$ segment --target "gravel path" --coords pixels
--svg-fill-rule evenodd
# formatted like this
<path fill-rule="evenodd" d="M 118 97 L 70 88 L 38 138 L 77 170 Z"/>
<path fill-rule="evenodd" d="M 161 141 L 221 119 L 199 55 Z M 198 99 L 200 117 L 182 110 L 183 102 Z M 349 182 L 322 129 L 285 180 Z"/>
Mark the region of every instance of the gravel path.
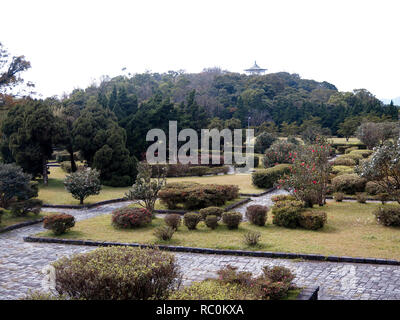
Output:
<path fill-rule="evenodd" d="M 260 272 L 262 265 L 281 265 L 290 268 L 297 276 L 295 282 L 300 286 L 320 286 L 320 299 L 400 299 L 400 267 L 394 266 L 343 263 L 298 261 L 294 260 L 213 255 L 182 253 L 175 253 L 184 276 L 184 283 L 188 284 L 192 281 L 200 280 L 214 275 L 216 270 L 227 264 L 235 265 L 241 270 Z M 17 299 L 25 295 L 28 291 L 41 289 L 44 276 L 41 271 L 44 267 L 63 256 L 93 250 L 93 247 L 23 242 L 22 238 L 42 231 L 43 227 L 39 224 L 8 232 L 0 235 L 1 248 L 0 253 L 0 299 Z M 79 220 L 85 219 L 110 212 L 114 209 L 129 204 L 126 202 L 107 205 L 87 210 L 62 210 L 71 213 Z M 283 191 L 278 191 L 263 197 L 253 198 L 253 201 L 237 210 L 244 212 L 245 206 L 256 203 L 270 205 L 270 197 Z"/>

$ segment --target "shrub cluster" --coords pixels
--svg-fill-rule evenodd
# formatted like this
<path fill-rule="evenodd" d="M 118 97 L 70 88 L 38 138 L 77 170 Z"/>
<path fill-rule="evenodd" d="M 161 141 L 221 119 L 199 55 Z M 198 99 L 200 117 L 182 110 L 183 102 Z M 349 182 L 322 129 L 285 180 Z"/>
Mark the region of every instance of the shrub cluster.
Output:
<path fill-rule="evenodd" d="M 361 193 L 357 193 L 356 195 L 356 199 L 358 203 L 364 203 L 362 204 L 366 203 L 367 199 L 367 197 L 366 193 L 362 193 L 364 192 Z"/>
<path fill-rule="evenodd" d="M 344 193 L 340 192 L 337 192 L 333 194 L 333 196 L 336 202 L 342 202 L 344 198 L 345 194 L 344 196 Z"/>
<path fill-rule="evenodd" d="M 137 208 L 126 207 L 117 209 L 112 212 L 112 223 L 115 227 L 124 229 L 135 228 L 141 227 L 151 222 L 152 214 L 147 209 L 141 208 Z"/>
<path fill-rule="evenodd" d="M 239 212 L 224 212 L 222 215 L 222 219 L 223 223 L 227 225 L 228 229 L 237 229 L 239 225 L 242 220 L 242 214 Z"/>
<path fill-rule="evenodd" d="M 175 230 L 179 229 L 178 228 L 181 224 L 181 215 L 177 214 L 167 214 L 164 219 L 165 223 L 168 227 L 170 227 Z"/>
<path fill-rule="evenodd" d="M 295 152 L 295 151 L 297 147 L 295 144 L 280 140 L 278 140 L 267 150 L 266 151 L 263 160 L 265 169 L 276 165 L 278 164 L 289 163 L 291 162 L 291 160 L 290 153 Z"/>
<path fill-rule="evenodd" d="M 244 240 L 246 244 L 250 246 L 254 246 L 258 244 L 261 236 L 261 233 L 257 231 L 249 231 L 244 234 Z"/>
<path fill-rule="evenodd" d="M 334 165 L 336 166 L 332 166 L 332 168 L 331 172 L 335 175 L 352 174 L 354 173 L 354 167 L 341 165 Z"/>
<path fill-rule="evenodd" d="M 325 224 L 327 220 L 327 216 L 326 212 L 320 211 L 306 211 L 301 213 L 299 217 L 299 226 L 305 229 L 312 230 L 316 230 L 322 228 Z"/>
<path fill-rule="evenodd" d="M 384 205 L 386 206 L 381 206 L 375 210 L 374 210 L 373 214 L 375 215 L 377 222 L 385 226 L 400 226 L 400 207 L 392 205 Z"/>
<path fill-rule="evenodd" d="M 160 167 L 166 167 L 166 177 L 173 177 L 196 176 L 212 175 L 221 174 L 225 174 L 229 172 L 229 167 L 224 165 L 214 166 L 197 165 L 185 164 L 177 163 L 179 164 L 173 164 L 163 165 L 155 164 L 151 165 L 152 172 L 152 176 L 155 177 L 157 176 Z"/>
<path fill-rule="evenodd" d="M 355 166 L 356 164 L 356 163 L 353 159 L 345 157 L 339 157 L 333 161 L 333 165 L 336 166 Z"/>
<path fill-rule="evenodd" d="M 197 213 L 189 212 L 191 213 L 186 213 L 184 216 L 184 225 L 190 230 L 195 230 L 198 224 L 201 220 L 201 215 Z"/>
<path fill-rule="evenodd" d="M 369 181 L 366 183 L 365 190 L 369 195 L 377 195 L 385 192 L 385 190 L 381 185 L 374 181 Z"/>
<path fill-rule="evenodd" d="M 273 216 L 273 224 L 284 227 L 289 228 L 294 228 L 298 227 L 299 223 L 298 223 L 300 216 L 301 212 L 305 209 L 294 206 L 288 205 L 283 206 L 279 206 L 279 207 L 275 205 L 272 210 Z"/>
<path fill-rule="evenodd" d="M 165 241 L 167 241 L 171 239 L 176 230 L 176 229 L 173 228 L 169 226 L 160 226 L 154 230 L 154 235 L 159 239 Z"/>
<path fill-rule="evenodd" d="M 251 205 L 247 207 L 246 212 L 246 217 L 252 224 L 260 226 L 264 226 L 267 220 L 268 207 L 267 206 L 257 205 Z"/>
<path fill-rule="evenodd" d="M 272 188 L 277 181 L 290 172 L 290 165 L 288 164 L 280 164 L 270 168 L 265 169 L 261 170 L 258 170 L 252 173 L 252 181 L 254 185 L 260 188 Z"/>
<path fill-rule="evenodd" d="M 218 226 L 219 217 L 218 217 L 214 215 L 207 215 L 205 219 L 205 223 L 207 227 L 213 230 L 217 228 Z"/>
<path fill-rule="evenodd" d="M 39 214 L 41 210 L 41 208 L 43 204 L 42 200 L 36 199 L 30 199 L 26 200 L 13 203 L 10 208 L 11 212 L 14 216 L 19 216 L 17 217 L 25 216 L 29 213 Z"/>
<path fill-rule="evenodd" d="M 356 174 L 343 174 L 332 179 L 332 186 L 334 191 L 337 192 L 342 192 L 348 194 L 354 194 L 358 192 L 363 192 L 365 188 L 367 182 L 365 178 L 360 177 Z"/>
<path fill-rule="evenodd" d="M 353 152 L 347 154 L 341 157 L 346 158 L 353 160 L 353 162 L 354 160 L 356 164 L 359 164 L 360 160 L 364 159 L 364 158 L 361 154 L 357 153 L 353 153 Z"/>
<path fill-rule="evenodd" d="M 44 218 L 43 224 L 43 228 L 52 230 L 55 235 L 60 235 L 65 233 L 68 229 L 72 228 L 75 224 L 75 220 L 74 216 L 68 214 L 62 213 L 64 214 L 51 215 Z"/>
<path fill-rule="evenodd" d="M 56 289 L 59 294 L 65 294 L 72 298 L 95 300 L 133 300 L 164 299 L 168 297 L 169 293 L 179 287 L 181 280 L 178 264 L 172 254 L 152 249 L 143 249 L 124 247 L 100 248 L 90 252 L 60 259 L 53 264 L 56 275 Z"/>
<path fill-rule="evenodd" d="M 158 195 L 162 203 L 166 204 L 169 209 L 174 209 L 181 204 L 186 209 L 199 209 L 214 206 L 219 206 L 223 205 L 228 201 L 237 198 L 239 194 L 239 188 L 235 185 L 224 185 L 187 183 L 172 183 L 174 184 L 169 184 L 160 191 Z"/>
<path fill-rule="evenodd" d="M 215 216 L 219 219 L 220 219 L 224 211 L 222 208 L 218 207 L 208 207 L 200 210 L 199 212 L 203 220 L 205 220 L 207 216 L 211 215 Z"/>

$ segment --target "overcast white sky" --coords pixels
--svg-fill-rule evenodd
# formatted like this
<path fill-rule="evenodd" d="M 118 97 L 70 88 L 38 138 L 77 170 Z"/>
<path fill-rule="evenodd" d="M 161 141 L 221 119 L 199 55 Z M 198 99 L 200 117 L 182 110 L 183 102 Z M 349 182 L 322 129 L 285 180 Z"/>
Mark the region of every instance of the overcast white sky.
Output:
<path fill-rule="evenodd" d="M 77 87 L 85 87 L 102 75 L 116 76 L 125 66 L 132 74 L 149 70 L 156 72 L 183 69 L 189 72 L 198 72 L 207 67 L 218 66 L 227 70 L 241 72 L 255 61 L 270 72 L 286 71 L 299 74 L 304 78 L 331 82 L 341 90 L 349 91 L 355 88 L 366 88 L 380 98 L 392 98 L 400 96 L 400 54 L 400 0 L 344 0 L 325 1 L 319 0 L 230 1 L 216 0 L 146 0 L 138 1 L 60 0 L 54 1 L 0 0 L 0 41 L 14 54 L 24 54 L 32 64 L 32 68 L 24 77 L 35 82 L 38 91 L 47 96 L 68 92 Z"/>

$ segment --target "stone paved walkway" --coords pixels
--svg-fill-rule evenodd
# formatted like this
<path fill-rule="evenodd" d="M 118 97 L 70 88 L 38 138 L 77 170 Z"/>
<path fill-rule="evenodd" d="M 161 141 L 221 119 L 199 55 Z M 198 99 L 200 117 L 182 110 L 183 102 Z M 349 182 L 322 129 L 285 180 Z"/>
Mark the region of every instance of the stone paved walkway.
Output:
<path fill-rule="evenodd" d="M 213 276 L 218 269 L 225 265 L 230 264 L 236 266 L 241 270 L 260 272 L 262 265 L 281 265 L 290 268 L 297 276 L 295 282 L 300 286 L 320 286 L 320 299 L 400 299 L 400 267 L 375 265 L 325 262 L 304 262 L 292 260 L 214 255 L 175 253 L 184 276 L 185 284 Z M 25 243 L 21 238 L 43 231 L 42 226 L 39 224 L 8 232 L 0 235 L 0 299 L 17 299 L 25 295 L 29 289 L 35 290 L 40 289 L 44 276 L 40 271 L 50 263 L 63 256 L 93 250 L 93 247 L 61 245 L 57 244 Z M 84 219 L 107 213 L 118 207 L 128 205 L 126 203 L 113 204 L 87 210 L 62 210 L 74 214 L 78 220 Z M 269 202 L 268 198 L 254 198 L 255 202 L 267 204 Z"/>

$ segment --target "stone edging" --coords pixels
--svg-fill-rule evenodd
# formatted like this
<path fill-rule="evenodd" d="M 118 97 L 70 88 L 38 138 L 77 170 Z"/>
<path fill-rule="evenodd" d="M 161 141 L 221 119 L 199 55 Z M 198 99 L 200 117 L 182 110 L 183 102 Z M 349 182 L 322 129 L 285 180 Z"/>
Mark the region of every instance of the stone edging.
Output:
<path fill-rule="evenodd" d="M 307 288 L 307 287 L 301 290 L 301 291 L 297 297 L 296 300 L 318 300 L 319 285 L 315 287 Z"/>
<path fill-rule="evenodd" d="M 107 204 L 120 202 L 129 201 L 128 199 L 124 198 L 118 198 L 116 199 L 112 199 L 94 203 L 85 205 L 59 205 L 47 204 L 43 204 L 43 206 L 41 207 L 47 208 L 51 208 L 70 209 L 88 209 L 99 206 Z"/>
<path fill-rule="evenodd" d="M 198 213 L 198 211 L 184 210 L 162 209 L 158 209 L 160 210 L 154 210 L 155 213 L 162 214 L 173 214 L 171 213 L 183 215 L 186 213 L 190 212 L 194 212 Z M 233 209 L 246 203 L 251 201 L 251 198 L 246 198 L 242 200 L 241 200 L 230 205 L 224 208 L 224 212 L 229 211 Z"/>
<path fill-rule="evenodd" d="M 0 228 L 0 233 L 1 233 L 17 229 L 32 225 L 37 224 L 43 222 L 44 218 L 39 218 L 41 219 L 32 220 L 19 223 L 11 225 L 6 227 Z"/>
<path fill-rule="evenodd" d="M 154 245 L 134 243 L 126 243 L 84 240 L 62 239 L 55 238 L 37 237 L 28 236 L 23 238 L 24 241 L 29 242 L 54 243 L 73 245 L 98 246 L 122 246 L 148 248 L 152 248 L 157 247 L 161 250 L 179 252 L 226 255 L 239 256 L 261 257 L 268 258 L 299 259 L 318 261 L 358 263 L 368 264 L 391 265 L 400 265 L 400 261 L 394 260 L 371 258 L 348 257 L 344 256 L 326 256 L 315 254 L 288 253 L 282 252 L 258 251 L 234 250 L 217 249 L 179 246 L 159 245 Z"/>

